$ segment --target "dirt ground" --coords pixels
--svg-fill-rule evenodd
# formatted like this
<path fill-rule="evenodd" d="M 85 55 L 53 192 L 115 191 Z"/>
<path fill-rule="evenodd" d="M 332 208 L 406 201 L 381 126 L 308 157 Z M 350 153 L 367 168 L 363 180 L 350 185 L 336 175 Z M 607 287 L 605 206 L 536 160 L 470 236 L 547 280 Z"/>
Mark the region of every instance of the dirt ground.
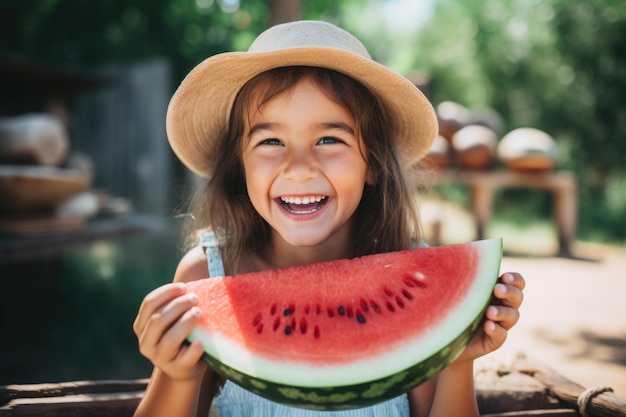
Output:
<path fill-rule="evenodd" d="M 604 246 L 578 243 L 574 247 L 574 258 L 542 257 L 515 257 L 505 256 L 502 263 L 502 271 L 516 271 L 522 273 L 527 282 L 524 302 L 520 310 L 521 316 L 519 323 L 510 331 L 508 339 L 503 348 L 477 361 L 477 369 L 507 367 L 519 352 L 548 365 L 559 373 L 585 387 L 600 386 L 611 386 L 616 394 L 626 397 L 626 251 Z M 585 259 L 575 257 L 584 253 Z"/>

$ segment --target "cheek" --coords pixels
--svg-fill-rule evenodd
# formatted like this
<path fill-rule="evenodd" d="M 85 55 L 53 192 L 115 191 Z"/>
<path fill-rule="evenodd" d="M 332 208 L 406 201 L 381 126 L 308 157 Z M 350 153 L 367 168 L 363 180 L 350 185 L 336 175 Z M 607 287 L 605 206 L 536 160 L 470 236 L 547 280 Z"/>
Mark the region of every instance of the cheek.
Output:
<path fill-rule="evenodd" d="M 369 182 L 369 170 L 362 159 L 356 158 L 348 163 L 341 164 L 338 168 L 334 177 L 334 185 L 337 191 L 344 199 L 348 200 L 350 205 L 358 204 L 362 196 L 364 185 Z"/>
<path fill-rule="evenodd" d="M 273 177 L 273 171 L 269 168 L 267 164 L 264 164 L 256 158 L 251 158 L 247 160 L 244 158 L 244 172 L 247 192 L 250 200 L 257 211 L 262 212 L 268 200 Z"/>

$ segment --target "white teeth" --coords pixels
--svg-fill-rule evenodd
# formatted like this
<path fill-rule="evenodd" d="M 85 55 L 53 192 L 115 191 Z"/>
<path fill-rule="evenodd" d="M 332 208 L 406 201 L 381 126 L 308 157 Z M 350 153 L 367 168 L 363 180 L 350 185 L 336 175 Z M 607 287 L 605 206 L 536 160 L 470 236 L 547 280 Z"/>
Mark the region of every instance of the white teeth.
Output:
<path fill-rule="evenodd" d="M 318 203 L 322 201 L 325 197 L 320 195 L 310 195 L 312 196 L 298 197 L 280 197 L 283 202 L 290 204 L 297 204 L 295 205 L 305 204 Z"/>

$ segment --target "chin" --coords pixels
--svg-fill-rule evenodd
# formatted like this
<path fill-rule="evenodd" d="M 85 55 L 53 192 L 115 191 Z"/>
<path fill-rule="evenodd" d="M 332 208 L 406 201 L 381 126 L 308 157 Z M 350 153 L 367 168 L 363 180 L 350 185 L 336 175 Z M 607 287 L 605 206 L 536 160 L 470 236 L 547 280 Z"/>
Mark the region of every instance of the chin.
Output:
<path fill-rule="evenodd" d="M 304 247 L 308 248 L 313 247 L 320 245 L 324 243 L 327 237 L 323 236 L 308 234 L 299 235 L 281 236 L 284 241 L 290 245 L 296 247 Z"/>

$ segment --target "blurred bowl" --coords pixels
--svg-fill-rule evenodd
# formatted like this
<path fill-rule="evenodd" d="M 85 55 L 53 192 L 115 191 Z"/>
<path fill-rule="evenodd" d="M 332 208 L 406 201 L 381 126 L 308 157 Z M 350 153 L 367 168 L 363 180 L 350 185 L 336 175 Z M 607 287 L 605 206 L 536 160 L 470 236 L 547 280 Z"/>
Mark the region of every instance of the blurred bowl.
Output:
<path fill-rule="evenodd" d="M 42 166 L 0 165 L 0 209 L 12 212 L 23 212 L 40 211 L 53 209 L 77 194 L 88 188 L 91 184 L 92 177 L 90 173 L 82 169 L 61 168 Z"/>

